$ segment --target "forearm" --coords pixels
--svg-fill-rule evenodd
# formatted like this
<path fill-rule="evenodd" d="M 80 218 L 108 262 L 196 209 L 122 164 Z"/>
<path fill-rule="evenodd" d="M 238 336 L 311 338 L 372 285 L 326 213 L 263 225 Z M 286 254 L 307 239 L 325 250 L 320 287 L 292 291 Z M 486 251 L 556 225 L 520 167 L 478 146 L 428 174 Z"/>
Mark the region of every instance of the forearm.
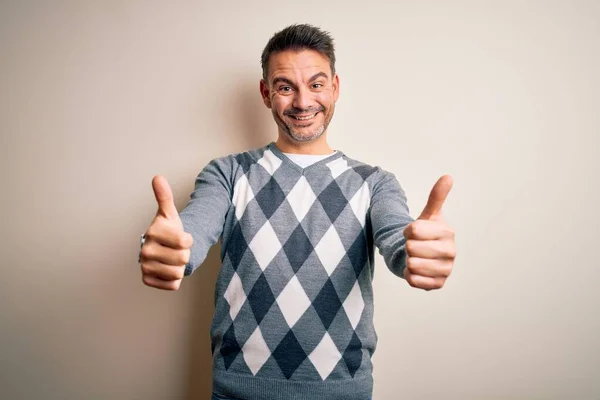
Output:
<path fill-rule="evenodd" d="M 190 250 L 190 258 L 188 263 L 185 268 L 185 275 L 188 276 L 204 261 L 209 250 L 218 240 L 222 232 L 223 219 L 218 217 L 222 214 L 221 210 L 213 209 L 209 207 L 202 207 L 195 206 L 191 207 L 187 207 L 179 214 L 183 225 L 184 231 L 190 233 L 193 238 L 193 245 Z"/>
<path fill-rule="evenodd" d="M 192 235 L 194 241 L 190 255 L 190 259 L 185 269 L 185 276 L 190 275 L 204 260 L 209 250 L 218 240 L 222 233 L 225 219 L 231 203 L 231 169 L 224 158 L 215 160 L 208 164 L 198 176 L 195 183 L 195 189 L 190 200 L 180 215 L 184 230 Z"/>
<path fill-rule="evenodd" d="M 406 240 L 403 234 L 404 229 L 415 220 L 410 216 L 406 196 L 404 191 L 401 187 L 393 174 L 381 170 L 382 177 L 374 187 L 373 192 L 371 208 L 369 213 L 373 231 L 374 242 L 383 258 L 390 271 L 399 277 L 403 277 L 403 273 L 406 263 Z"/>
<path fill-rule="evenodd" d="M 406 240 L 403 235 L 403 231 L 406 226 L 412 222 L 412 219 L 407 219 L 400 221 L 395 221 L 387 224 L 379 228 L 378 232 L 374 233 L 379 237 L 379 247 L 378 245 L 379 252 L 383 257 L 386 264 L 390 271 L 399 277 L 403 277 L 404 269 L 406 265 L 406 259 L 407 255 L 406 250 Z"/>

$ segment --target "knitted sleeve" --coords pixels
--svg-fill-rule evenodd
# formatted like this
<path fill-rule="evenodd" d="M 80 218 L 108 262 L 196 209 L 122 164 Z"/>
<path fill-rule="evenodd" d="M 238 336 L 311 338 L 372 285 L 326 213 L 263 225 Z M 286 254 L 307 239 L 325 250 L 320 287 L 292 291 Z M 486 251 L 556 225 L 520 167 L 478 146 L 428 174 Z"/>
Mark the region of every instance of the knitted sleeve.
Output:
<path fill-rule="evenodd" d="M 226 216 L 231 204 L 232 189 L 233 157 L 223 157 L 211 161 L 198 175 L 195 181 L 195 187 L 185 208 L 180 214 L 184 230 L 192 235 L 194 240 L 189 261 L 185 268 L 185 276 L 189 275 L 204 261 L 211 246 L 217 242 L 222 233 Z"/>
<path fill-rule="evenodd" d="M 404 228 L 415 220 L 409 214 L 406 195 L 394 174 L 380 169 L 376 175 L 376 180 L 373 185 L 369 216 L 371 223 L 374 243 L 383 257 L 387 267 L 396 275 L 402 278 L 405 266 L 406 256 L 405 244 L 406 240 L 403 235 Z"/>

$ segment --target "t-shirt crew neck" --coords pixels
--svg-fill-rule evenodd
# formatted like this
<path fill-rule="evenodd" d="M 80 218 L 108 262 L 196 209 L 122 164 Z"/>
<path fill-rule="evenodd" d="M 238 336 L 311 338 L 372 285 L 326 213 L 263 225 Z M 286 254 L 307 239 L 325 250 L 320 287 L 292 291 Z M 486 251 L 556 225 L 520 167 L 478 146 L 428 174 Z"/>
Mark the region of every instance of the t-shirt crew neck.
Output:
<path fill-rule="evenodd" d="M 305 168 L 313 164 L 329 157 L 337 153 L 337 150 L 332 153 L 323 155 L 303 154 L 289 153 L 281 152 L 283 154 L 296 164 L 302 168 Z"/>

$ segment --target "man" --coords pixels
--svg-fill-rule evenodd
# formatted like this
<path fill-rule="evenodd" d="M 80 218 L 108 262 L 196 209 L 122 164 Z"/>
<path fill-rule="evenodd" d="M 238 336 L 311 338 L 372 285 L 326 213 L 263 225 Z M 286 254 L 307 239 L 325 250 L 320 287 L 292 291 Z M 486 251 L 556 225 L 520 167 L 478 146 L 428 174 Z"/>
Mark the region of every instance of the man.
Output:
<path fill-rule="evenodd" d="M 374 245 L 378 248 L 390 270 L 413 286 L 427 290 L 441 288 L 451 271 L 455 254 L 454 233 L 441 217 L 441 207 L 452 185 L 452 179 L 445 175 L 435 184 L 426 206 L 416 221 L 410 217 L 405 194 L 393 174 L 353 159 L 330 148 L 327 142 L 327 127 L 333 116 L 340 89 L 339 78 L 335 71 L 334 44 L 329 34 L 309 25 L 292 25 L 275 34 L 268 43 L 262 55 L 263 78 L 260 82 L 260 92 L 278 127 L 278 140 L 261 148 L 216 159 L 210 162 L 197 177 L 194 191 L 185 209 L 179 214 L 174 205 L 171 191 L 165 179 L 157 175 L 152 182 L 158 205 L 158 214 L 143 237 L 140 258 L 144 284 L 161 289 L 177 290 L 184 276 L 189 275 L 204 259 L 210 247 L 222 237 L 222 266 L 216 285 L 215 312 L 211 328 L 213 360 L 213 399 L 369 399 L 372 394 L 372 355 L 377 344 L 373 322 L 373 291 Z"/>

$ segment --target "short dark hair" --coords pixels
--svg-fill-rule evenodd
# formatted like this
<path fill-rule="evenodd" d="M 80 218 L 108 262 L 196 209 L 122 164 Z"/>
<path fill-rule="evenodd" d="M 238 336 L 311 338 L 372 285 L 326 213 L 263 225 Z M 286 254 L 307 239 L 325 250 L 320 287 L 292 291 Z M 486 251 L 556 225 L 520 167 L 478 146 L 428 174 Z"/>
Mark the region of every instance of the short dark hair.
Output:
<path fill-rule="evenodd" d="M 329 33 L 309 24 L 293 24 L 274 34 L 269 41 L 263 51 L 261 58 L 261 64 L 263 72 L 263 79 L 267 80 L 268 64 L 270 56 L 275 53 L 287 50 L 293 50 L 297 51 L 307 49 L 313 50 L 328 58 L 330 65 L 332 74 L 335 75 L 335 59 L 333 39 Z"/>

